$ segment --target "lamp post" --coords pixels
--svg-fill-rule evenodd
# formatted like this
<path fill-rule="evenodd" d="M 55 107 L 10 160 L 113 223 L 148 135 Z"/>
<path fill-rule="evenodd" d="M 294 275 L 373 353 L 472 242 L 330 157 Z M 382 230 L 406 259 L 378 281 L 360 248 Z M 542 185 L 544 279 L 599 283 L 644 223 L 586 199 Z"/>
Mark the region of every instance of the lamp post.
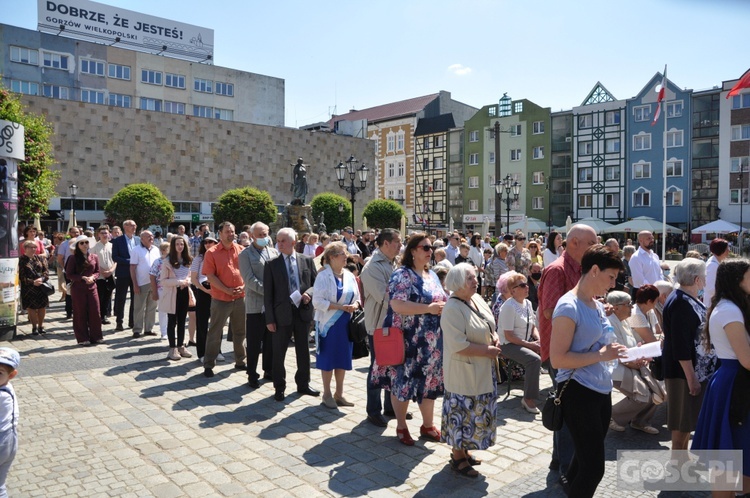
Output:
<path fill-rule="evenodd" d="M 69 187 L 69 192 L 71 199 L 72 219 L 76 224 L 77 222 L 75 215 L 75 201 L 77 194 L 78 190 L 78 186 L 73 183 Z"/>
<path fill-rule="evenodd" d="M 622 210 L 620 209 L 618 209 L 616 213 L 617 213 L 618 223 L 621 222 L 622 222 Z"/>
<path fill-rule="evenodd" d="M 738 246 L 740 254 L 742 256 L 743 246 L 743 232 L 744 228 L 743 223 L 743 204 L 744 176 L 744 172 L 742 169 L 743 165 L 740 165 L 740 172 L 738 177 L 740 184 L 739 196 L 740 206 L 740 226 Z"/>
<path fill-rule="evenodd" d="M 352 155 L 345 163 L 341 162 L 334 168 L 336 173 L 340 188 L 350 194 L 350 200 L 352 211 L 352 229 L 355 230 L 354 215 L 354 211 L 355 197 L 357 193 L 365 189 L 369 170 L 364 163 L 360 164 L 357 168 L 357 159 Z M 359 186 L 355 185 L 355 178 L 358 178 Z M 347 173 L 349 178 L 349 185 L 346 185 Z"/>
<path fill-rule="evenodd" d="M 501 164 L 500 160 L 501 156 L 500 145 L 500 133 L 511 133 L 511 130 L 501 130 L 500 120 L 499 119 L 495 121 L 493 128 L 490 129 L 494 135 L 495 172 L 496 181 L 495 183 L 496 189 L 495 216 L 495 234 L 498 238 L 501 232 L 502 224 L 502 212 L 500 208 L 500 205 L 502 201 L 502 189 L 498 189 L 497 185 L 500 181 L 501 175 Z M 506 93 L 503 98 L 507 97 Z"/>
<path fill-rule="evenodd" d="M 506 195 L 505 199 L 506 205 L 506 231 L 510 225 L 509 219 L 511 206 L 512 203 L 517 201 L 519 197 L 521 185 L 518 181 L 513 181 L 510 175 L 508 174 L 503 181 L 496 181 L 495 186 L 495 190 L 502 202 L 502 193 L 504 189 Z"/>
<path fill-rule="evenodd" d="M 545 191 L 547 192 L 548 200 L 548 232 L 549 234 L 552 230 L 552 219 L 551 206 L 550 181 L 548 178 L 545 183 Z"/>

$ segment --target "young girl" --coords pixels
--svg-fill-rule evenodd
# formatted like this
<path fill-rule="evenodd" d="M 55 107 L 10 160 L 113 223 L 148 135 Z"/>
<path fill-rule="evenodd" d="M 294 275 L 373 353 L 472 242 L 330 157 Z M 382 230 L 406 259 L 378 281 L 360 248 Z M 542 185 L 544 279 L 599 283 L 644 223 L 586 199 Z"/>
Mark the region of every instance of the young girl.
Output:
<path fill-rule="evenodd" d="M 171 360 L 178 360 L 183 357 L 188 358 L 193 356 L 185 346 L 185 322 L 189 305 L 195 302 L 190 286 L 190 278 L 189 274 L 192 258 L 184 238 L 174 236 L 170 242 L 168 259 L 163 263 L 160 274 L 163 291 L 159 299 L 160 310 L 168 312 L 168 322 L 167 333 L 170 351 L 167 358 Z M 175 337 L 175 326 L 178 332 Z"/>

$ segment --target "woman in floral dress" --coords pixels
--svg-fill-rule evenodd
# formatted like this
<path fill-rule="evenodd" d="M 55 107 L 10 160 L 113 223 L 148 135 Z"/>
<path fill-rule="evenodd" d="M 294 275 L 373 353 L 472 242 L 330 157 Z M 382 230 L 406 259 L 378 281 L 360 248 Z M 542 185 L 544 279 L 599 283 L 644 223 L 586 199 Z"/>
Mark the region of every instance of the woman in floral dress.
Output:
<path fill-rule="evenodd" d="M 405 361 L 402 365 L 383 367 L 379 366 L 376 357 L 372 372 L 372 386 L 389 390 L 397 421 L 397 435 L 400 442 L 409 446 L 415 445 L 406 425 L 406 417 L 409 401 L 418 402 L 423 421 L 419 435 L 439 443 L 442 435 L 433 422 L 434 400 L 443 393 L 442 334 L 440 327 L 440 316 L 447 297 L 436 274 L 428 268 L 432 253 L 431 242 L 424 233 L 415 233 L 410 237 L 402 258 L 403 266 L 392 273 L 388 288 L 390 300 L 384 326 L 403 329 L 405 345 Z"/>

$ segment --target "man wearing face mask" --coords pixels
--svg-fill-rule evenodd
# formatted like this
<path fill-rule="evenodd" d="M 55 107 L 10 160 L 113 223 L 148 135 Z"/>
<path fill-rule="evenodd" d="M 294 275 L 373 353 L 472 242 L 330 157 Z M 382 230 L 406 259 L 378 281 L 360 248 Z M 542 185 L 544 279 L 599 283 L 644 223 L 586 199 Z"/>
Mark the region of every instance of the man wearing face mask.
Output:
<path fill-rule="evenodd" d="M 639 248 L 631 258 L 629 262 L 634 289 L 633 290 L 633 296 L 641 286 L 647 284 L 653 284 L 657 281 L 662 279 L 662 271 L 659 257 L 654 253 L 655 241 L 653 234 L 649 231 L 642 231 L 638 235 Z"/>
<path fill-rule="evenodd" d="M 252 236 L 253 242 L 239 254 L 239 268 L 245 284 L 246 336 L 248 385 L 253 388 L 258 388 L 260 384 L 257 369 L 258 358 L 262 350 L 263 359 L 262 366 L 264 373 L 263 377 L 268 380 L 272 380 L 272 341 L 266 323 L 263 311 L 264 299 L 264 291 L 263 284 L 265 263 L 279 256 L 278 251 L 272 247 L 268 236 L 269 227 L 261 222 L 256 222 L 248 230 Z"/>
<path fill-rule="evenodd" d="M 531 303 L 534 311 L 536 312 L 538 307 L 538 288 L 542 275 L 542 269 L 541 265 L 537 261 L 530 266 L 530 277 L 528 280 L 528 284 L 529 292 L 528 299 Z"/>

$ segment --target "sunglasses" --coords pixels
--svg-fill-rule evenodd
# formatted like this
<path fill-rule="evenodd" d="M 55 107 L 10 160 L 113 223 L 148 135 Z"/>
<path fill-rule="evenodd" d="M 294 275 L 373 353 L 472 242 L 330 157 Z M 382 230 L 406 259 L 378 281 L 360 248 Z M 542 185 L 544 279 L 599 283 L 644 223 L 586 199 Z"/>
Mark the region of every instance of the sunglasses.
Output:
<path fill-rule="evenodd" d="M 81 244 L 89 245 L 89 241 L 80 241 L 78 244 L 80 245 Z"/>
<path fill-rule="evenodd" d="M 526 283 L 522 283 L 518 285 L 513 288 L 527 288 L 528 286 L 528 284 Z"/>
<path fill-rule="evenodd" d="M 431 245 L 422 245 L 417 247 L 421 248 L 423 251 L 428 252 L 429 252 L 433 250 L 433 246 Z"/>

